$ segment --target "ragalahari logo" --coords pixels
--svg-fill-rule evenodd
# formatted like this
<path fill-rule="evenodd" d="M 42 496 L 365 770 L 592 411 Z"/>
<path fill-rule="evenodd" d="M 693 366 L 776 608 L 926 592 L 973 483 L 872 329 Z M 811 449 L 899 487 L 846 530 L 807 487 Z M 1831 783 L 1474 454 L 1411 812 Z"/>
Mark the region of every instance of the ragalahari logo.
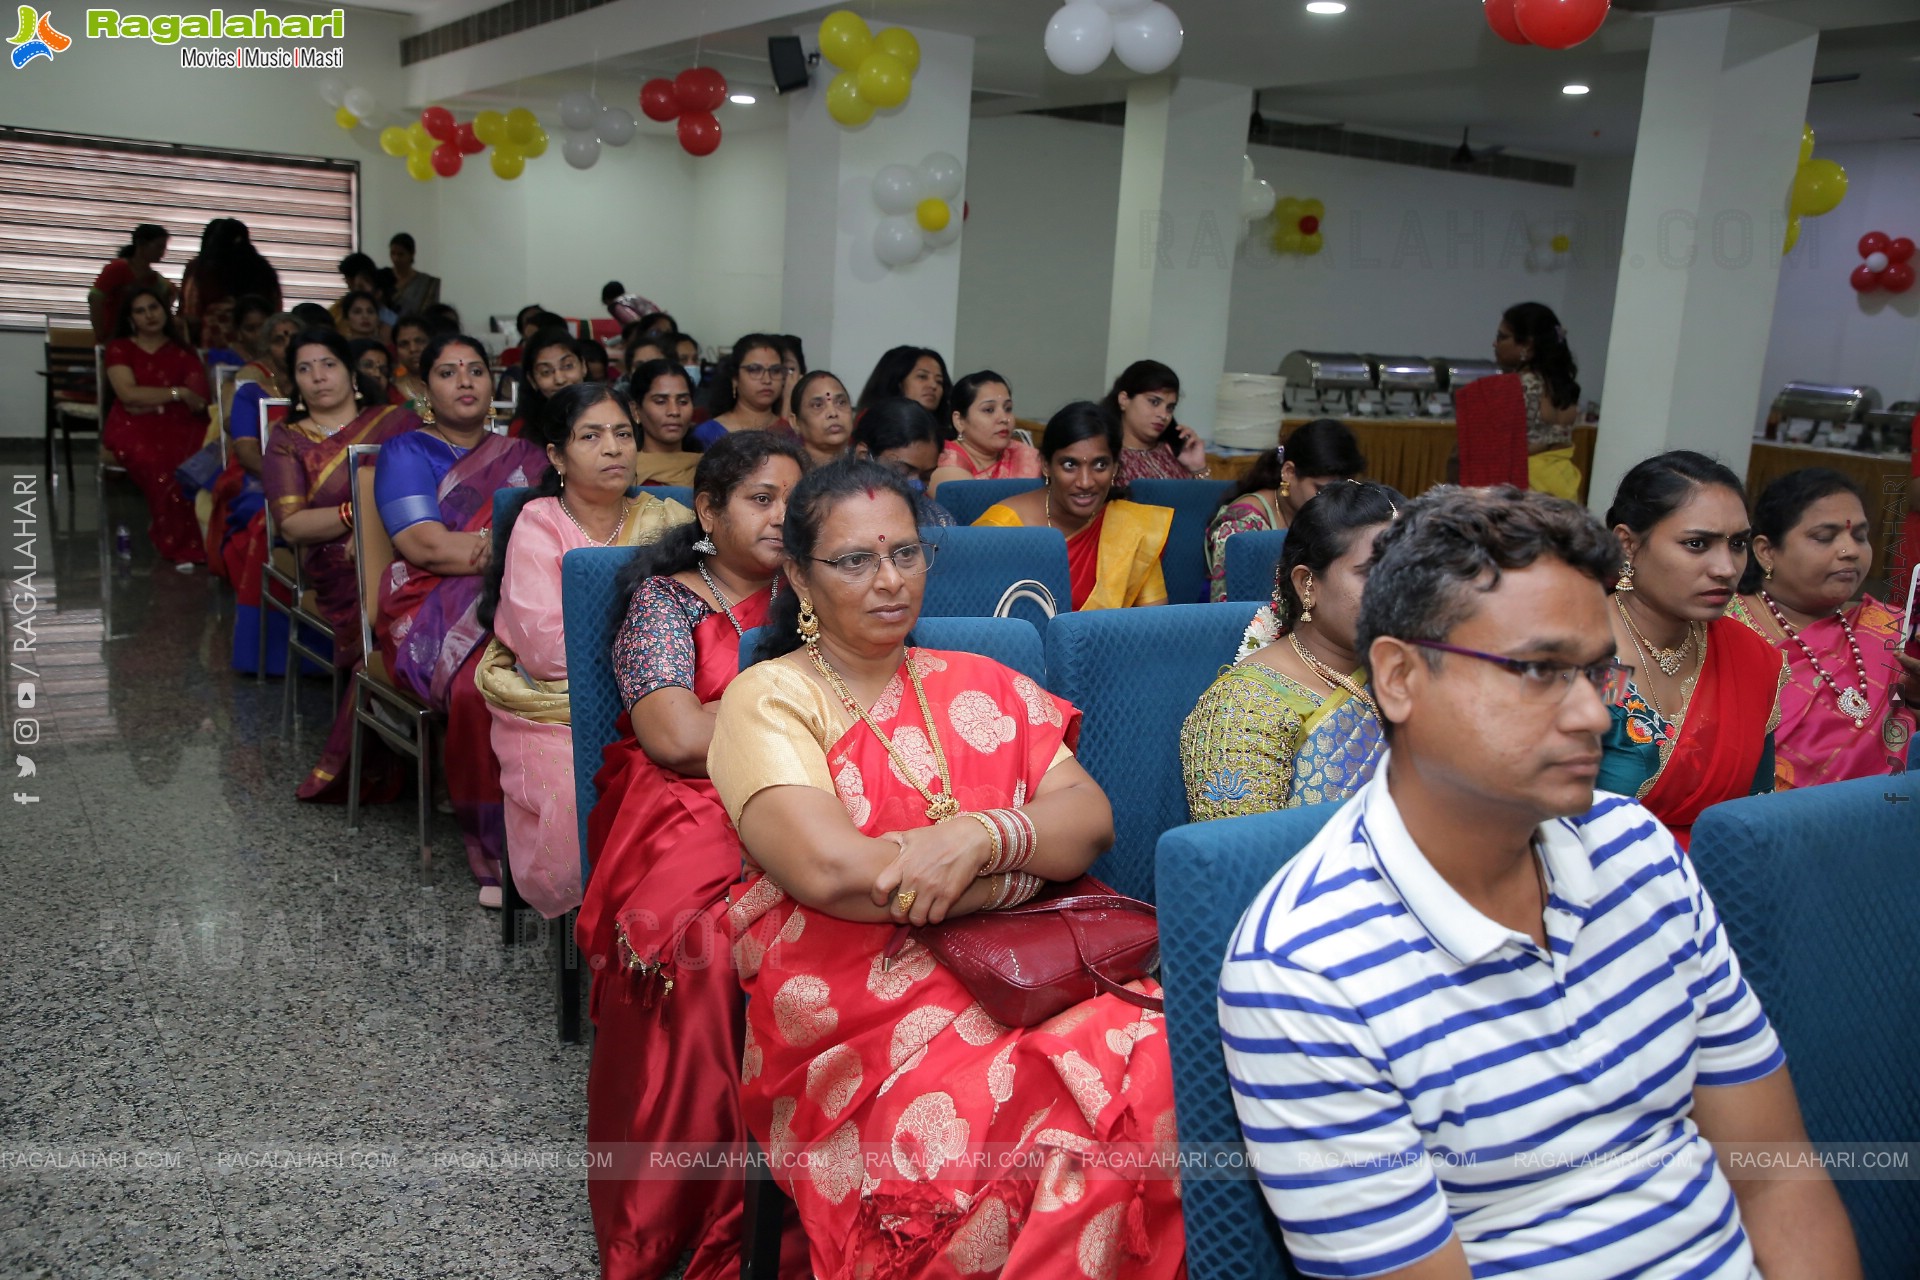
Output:
<path fill-rule="evenodd" d="M 50 22 L 51 12 L 39 13 L 33 8 L 23 5 L 18 8 L 19 21 L 18 34 L 8 42 L 15 46 L 11 53 L 12 67 L 21 69 L 34 59 L 43 57 L 51 61 L 55 53 L 67 51 L 73 39 L 58 32 Z"/>

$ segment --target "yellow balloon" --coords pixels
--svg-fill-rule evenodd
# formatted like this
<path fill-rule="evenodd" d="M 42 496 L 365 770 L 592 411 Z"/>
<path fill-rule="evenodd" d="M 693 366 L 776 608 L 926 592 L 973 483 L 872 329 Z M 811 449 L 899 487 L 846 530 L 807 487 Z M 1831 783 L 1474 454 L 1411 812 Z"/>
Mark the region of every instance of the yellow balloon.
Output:
<path fill-rule="evenodd" d="M 410 148 L 406 130 L 399 126 L 388 126 L 381 131 L 379 138 L 381 149 L 388 155 L 398 157 L 408 152 Z"/>
<path fill-rule="evenodd" d="M 516 148 L 522 154 L 528 158 L 537 158 L 546 152 L 550 139 L 545 130 L 536 126 L 533 137 L 528 141 Z"/>
<path fill-rule="evenodd" d="M 413 151 L 408 156 L 406 164 L 408 174 L 419 182 L 429 182 L 435 177 L 429 152 Z"/>
<path fill-rule="evenodd" d="M 826 97 L 827 112 L 833 120 L 847 128 L 856 128 L 868 122 L 874 113 L 874 106 L 861 95 L 855 74 L 851 71 L 842 71 L 830 83 Z"/>
<path fill-rule="evenodd" d="M 430 153 L 437 143 L 418 120 L 409 124 L 404 131 L 410 151 L 420 154 Z"/>
<path fill-rule="evenodd" d="M 337 108 L 334 116 L 335 122 L 341 129 L 351 130 L 357 127 L 360 122 L 358 117 L 347 107 L 343 105 Z"/>
<path fill-rule="evenodd" d="M 1569 252 L 1571 245 L 1570 238 L 1564 234 L 1554 235 L 1550 243 L 1552 250 L 1559 255 Z"/>
<path fill-rule="evenodd" d="M 936 197 L 930 197 L 919 202 L 916 209 L 916 218 L 919 226 L 925 231 L 936 233 L 946 229 L 951 219 L 951 211 L 946 201 Z"/>
<path fill-rule="evenodd" d="M 1804 163 L 1812 159 L 1815 146 L 1815 133 L 1809 122 L 1803 125 L 1800 153 L 1800 162 Z"/>
<path fill-rule="evenodd" d="M 1848 188 L 1848 180 L 1844 169 L 1831 159 L 1813 159 L 1800 166 L 1797 172 L 1790 211 L 1794 214 L 1805 216 L 1821 216 L 1837 208 L 1844 198 Z"/>
<path fill-rule="evenodd" d="M 473 132 L 478 140 L 490 146 L 496 146 L 505 139 L 506 120 L 504 114 L 495 110 L 481 110 L 473 120 Z"/>
<path fill-rule="evenodd" d="M 1282 224 L 1282 228 L 1276 234 L 1273 241 L 1275 249 L 1282 253 L 1297 254 L 1305 252 L 1306 237 L 1293 224 Z"/>
<path fill-rule="evenodd" d="M 921 52 L 917 39 L 912 33 L 904 29 L 895 27 L 882 30 L 874 38 L 874 45 L 879 51 L 892 55 L 904 65 L 910 75 L 917 71 L 920 62 Z"/>
<path fill-rule="evenodd" d="M 1783 256 L 1791 252 L 1797 243 L 1801 233 L 1801 219 L 1798 215 L 1790 218 L 1785 237 Z"/>
<path fill-rule="evenodd" d="M 856 76 L 861 96 L 878 108 L 892 108 L 903 104 L 908 98 L 911 87 L 911 76 L 906 67 L 898 58 L 890 54 L 876 51 L 868 54 L 858 65 Z"/>
<path fill-rule="evenodd" d="M 1319 254 L 1324 246 L 1324 233 L 1316 232 L 1310 235 L 1304 236 L 1301 252 L 1309 256 Z"/>
<path fill-rule="evenodd" d="M 873 49 L 874 38 L 865 20 L 857 14 L 847 10 L 839 10 L 829 14 L 822 22 L 819 31 L 820 53 L 829 63 L 843 70 L 851 70 L 857 67 Z"/>
<path fill-rule="evenodd" d="M 490 165 L 495 175 L 504 180 L 513 180 L 521 177 L 525 167 L 525 158 L 519 151 L 506 147 L 496 147 L 490 158 Z"/>
<path fill-rule="evenodd" d="M 1273 215 L 1277 225 L 1289 228 L 1295 227 L 1301 217 L 1305 215 L 1305 206 L 1299 199 L 1291 197 L 1282 198 L 1276 205 Z"/>
<path fill-rule="evenodd" d="M 523 107 L 516 107 L 509 111 L 505 118 L 505 131 L 508 141 L 517 147 L 523 148 L 533 141 L 540 128 L 537 118 L 533 112 Z"/>
<path fill-rule="evenodd" d="M 1316 197 L 1302 202 L 1301 216 L 1309 216 L 1319 219 L 1325 219 L 1325 207 L 1323 202 Z"/>

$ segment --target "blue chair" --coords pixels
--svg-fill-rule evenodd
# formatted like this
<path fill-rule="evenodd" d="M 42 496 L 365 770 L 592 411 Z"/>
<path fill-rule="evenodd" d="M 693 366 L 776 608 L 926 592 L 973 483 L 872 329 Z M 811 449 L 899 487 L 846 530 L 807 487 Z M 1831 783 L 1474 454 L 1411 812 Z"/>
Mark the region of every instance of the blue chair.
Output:
<path fill-rule="evenodd" d="M 1206 529 L 1233 485 L 1232 481 L 1142 479 L 1129 486 L 1129 498 L 1138 503 L 1168 507 L 1174 511 L 1172 526 L 1161 559 L 1171 604 L 1203 602 L 1207 599 L 1205 552 Z"/>
<path fill-rule="evenodd" d="M 1179 728 L 1206 688 L 1232 659 L 1255 608 L 1245 603 L 1179 605 L 1060 614 L 1046 632 L 1047 688 L 1084 712 L 1077 758 L 1105 791 L 1112 805 L 1118 840 L 1092 872 L 1123 893 L 1150 899 L 1153 892 L 1153 849 L 1162 832 L 1189 821 L 1178 751 Z"/>
<path fill-rule="evenodd" d="M 1690 853 L 1747 977 L 1782 1039 L 1810 1138 L 1820 1144 L 1920 1142 L 1920 1087 L 1913 1068 L 1913 1046 L 1920 1043 L 1920 970 L 1909 951 L 1920 910 L 1920 779 L 1908 772 L 1740 799 L 1707 808 L 1694 825 Z M 1837 1179 L 1869 1277 L 1909 1275 L 1920 1254 L 1920 1183 L 1908 1177 Z"/>
<path fill-rule="evenodd" d="M 971 618 L 936 618 L 923 616 L 917 623 L 910 637 L 911 644 L 928 648 L 974 653 L 990 658 L 1026 675 L 1044 686 L 1045 676 L 1044 648 L 1039 631 L 1024 619 L 987 617 Z M 762 628 L 752 628 L 744 633 L 741 643 L 741 670 L 753 664 Z"/>
<path fill-rule="evenodd" d="M 1168 1043 L 1174 1074 L 1176 1113 L 1183 1148 L 1209 1152 L 1217 1166 L 1227 1167 L 1245 1149 L 1221 1050 L 1216 999 L 1221 966 L 1232 934 L 1248 904 L 1290 858 L 1309 842 L 1340 806 L 1325 804 L 1177 827 L 1160 836 L 1154 864 Z M 1253 1178 L 1215 1176 L 1185 1179 L 1182 1198 L 1187 1231 L 1188 1267 L 1191 1280 L 1283 1280 L 1296 1274 L 1287 1263 L 1279 1229 Z"/>
<path fill-rule="evenodd" d="M 969 526 L 990 507 L 1016 494 L 1040 487 L 1041 481 L 1036 478 L 1016 479 L 952 480 L 941 483 L 935 500 L 952 515 L 958 525 Z"/>
<path fill-rule="evenodd" d="M 1071 610 L 1071 583 L 1065 539 L 1057 530 L 1046 528 L 988 528 L 950 527 L 923 530 L 923 535 L 939 548 L 926 580 L 922 617 L 990 617 L 1011 585 L 1024 579 L 1040 582 L 1052 597 L 1059 613 Z M 1049 618 L 1036 604 L 1022 598 L 1010 608 L 1038 628 L 1044 628 Z"/>
<path fill-rule="evenodd" d="M 1284 549 L 1286 530 L 1253 530 L 1230 535 L 1225 544 L 1225 584 L 1227 600 L 1268 602 L 1272 597 L 1276 568 Z"/>

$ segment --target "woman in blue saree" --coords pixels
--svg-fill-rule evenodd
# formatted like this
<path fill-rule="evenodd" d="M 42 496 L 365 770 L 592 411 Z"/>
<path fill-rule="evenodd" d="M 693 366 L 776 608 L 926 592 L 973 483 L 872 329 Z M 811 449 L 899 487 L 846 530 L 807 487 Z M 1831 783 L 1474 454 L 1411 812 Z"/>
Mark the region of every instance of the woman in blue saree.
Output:
<path fill-rule="evenodd" d="M 1388 486 L 1351 481 L 1329 485 L 1302 507 L 1290 528 L 1277 570 L 1274 600 L 1256 615 L 1243 640 L 1238 663 L 1223 671 L 1186 719 L 1181 732 L 1181 757 L 1191 819 L 1201 821 L 1346 799 L 1371 777 L 1385 746 L 1378 715 L 1366 688 L 1365 665 L 1356 651 L 1355 630 L 1375 537 L 1395 516 L 1404 499 Z"/>

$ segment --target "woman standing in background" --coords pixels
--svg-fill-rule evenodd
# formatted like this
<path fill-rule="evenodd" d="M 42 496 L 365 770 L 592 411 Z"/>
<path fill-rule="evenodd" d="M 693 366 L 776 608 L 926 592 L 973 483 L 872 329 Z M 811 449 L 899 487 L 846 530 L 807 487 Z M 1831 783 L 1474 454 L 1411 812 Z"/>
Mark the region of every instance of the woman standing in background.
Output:
<path fill-rule="evenodd" d="M 1572 428 L 1577 421 L 1580 386 L 1566 334 L 1555 313 L 1543 304 L 1528 301 L 1508 309 L 1503 315 L 1493 346 L 1495 360 L 1505 372 L 1521 377 L 1526 401 L 1529 488 L 1577 502 L 1582 476 L 1572 457 Z"/>

